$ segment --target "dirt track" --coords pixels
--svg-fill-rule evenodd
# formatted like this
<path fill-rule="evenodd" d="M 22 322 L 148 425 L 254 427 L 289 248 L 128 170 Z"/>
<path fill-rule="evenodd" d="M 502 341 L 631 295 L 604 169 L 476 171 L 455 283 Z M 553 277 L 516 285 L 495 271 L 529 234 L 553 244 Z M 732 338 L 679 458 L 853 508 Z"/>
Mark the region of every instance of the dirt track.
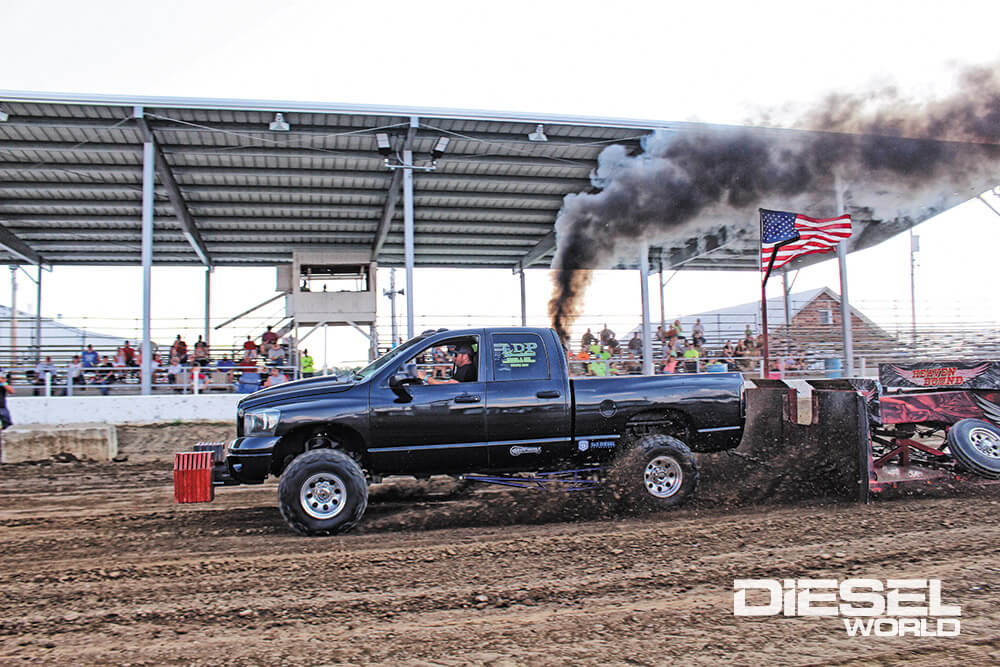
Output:
<path fill-rule="evenodd" d="M 340 538 L 306 539 L 288 533 L 274 504 L 275 486 L 222 489 L 212 505 L 179 507 L 172 504 L 168 455 L 189 433 L 121 433 L 122 464 L 62 463 L 0 467 L 0 663 L 232 664 L 639 664 L 858 664 L 977 665 L 1000 662 L 1000 487 L 983 487 L 959 497 L 883 500 L 871 506 L 814 503 L 761 507 L 695 507 L 671 513 L 626 517 L 580 511 L 588 501 L 558 498 L 541 504 L 535 495 L 485 492 L 445 503 L 426 498 L 403 502 L 394 489 L 378 491 L 360 531 Z M 839 618 L 737 618 L 732 615 L 732 581 L 738 577 L 848 577 L 941 577 L 945 601 L 962 605 L 962 636 L 955 638 L 848 638 Z"/>

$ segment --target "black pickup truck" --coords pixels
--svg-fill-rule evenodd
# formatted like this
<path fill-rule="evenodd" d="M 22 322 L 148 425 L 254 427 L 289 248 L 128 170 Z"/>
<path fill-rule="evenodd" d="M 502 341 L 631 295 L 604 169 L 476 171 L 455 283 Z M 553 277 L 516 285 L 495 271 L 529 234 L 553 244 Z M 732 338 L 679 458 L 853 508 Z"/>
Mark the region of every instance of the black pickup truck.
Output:
<path fill-rule="evenodd" d="M 623 470 L 637 502 L 667 507 L 684 501 L 696 488 L 698 473 L 692 451 L 714 451 L 738 446 L 742 434 L 745 408 L 742 376 L 737 373 L 569 378 L 565 351 L 554 330 L 523 327 L 428 331 L 395 348 L 346 380 L 329 377 L 314 377 L 258 391 L 244 398 L 238 405 L 237 439 L 231 443 L 217 475 L 232 483 L 259 484 L 269 475 L 279 477 L 279 508 L 291 528 L 305 535 L 325 535 L 346 531 L 360 520 L 367 506 L 368 485 L 390 475 L 479 474 L 536 475 L 565 470 L 602 472 Z"/>

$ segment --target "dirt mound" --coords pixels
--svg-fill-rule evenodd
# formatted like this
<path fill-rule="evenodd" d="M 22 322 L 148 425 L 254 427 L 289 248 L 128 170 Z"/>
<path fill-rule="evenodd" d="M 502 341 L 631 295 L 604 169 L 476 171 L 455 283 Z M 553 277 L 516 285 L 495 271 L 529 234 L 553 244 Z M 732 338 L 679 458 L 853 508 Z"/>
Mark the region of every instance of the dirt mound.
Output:
<path fill-rule="evenodd" d="M 698 456 L 703 482 L 697 497 L 703 506 L 788 502 L 812 499 L 858 500 L 863 475 L 860 467 L 861 447 L 867 440 L 867 417 L 863 398 L 852 391 L 815 391 L 816 413 L 812 424 L 805 425 L 796 423 L 792 406 L 796 405 L 795 395 L 788 390 L 753 389 L 748 391 L 748 412 L 744 436 L 740 446 L 735 450 Z"/>

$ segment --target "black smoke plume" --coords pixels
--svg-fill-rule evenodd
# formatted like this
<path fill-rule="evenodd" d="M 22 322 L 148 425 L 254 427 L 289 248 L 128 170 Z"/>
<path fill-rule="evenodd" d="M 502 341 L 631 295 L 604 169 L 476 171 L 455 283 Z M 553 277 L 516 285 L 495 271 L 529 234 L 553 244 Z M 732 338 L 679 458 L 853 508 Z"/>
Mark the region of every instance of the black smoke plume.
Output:
<path fill-rule="evenodd" d="M 859 96 L 832 95 L 795 125 L 810 132 L 745 128 L 693 131 L 658 131 L 643 138 L 641 154 L 629 155 L 623 146 L 610 146 L 601 153 L 592 179 L 599 192 L 566 195 L 555 224 L 557 244 L 553 267 L 554 293 L 548 305 L 553 326 L 566 342 L 590 280 L 590 269 L 607 268 L 643 240 L 653 243 L 679 235 L 701 214 L 721 207 L 744 212 L 746 220 L 765 197 L 778 200 L 816 192 L 829 199 L 834 170 L 856 183 L 874 174 L 891 176 L 902 187 L 913 188 L 943 178 L 958 179 L 965 170 L 982 169 L 982 161 L 1000 156 L 996 144 L 1000 139 L 1000 83 L 995 68 L 977 67 L 960 73 L 958 92 L 946 99 L 920 104 L 904 102 L 892 88 Z"/>

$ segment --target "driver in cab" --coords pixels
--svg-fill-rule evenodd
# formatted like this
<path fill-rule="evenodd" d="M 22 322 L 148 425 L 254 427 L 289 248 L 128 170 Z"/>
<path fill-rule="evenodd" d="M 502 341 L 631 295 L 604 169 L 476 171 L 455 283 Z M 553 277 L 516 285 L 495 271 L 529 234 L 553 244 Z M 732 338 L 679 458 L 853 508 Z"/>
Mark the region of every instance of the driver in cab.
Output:
<path fill-rule="evenodd" d="M 477 370 L 473 362 L 474 352 L 471 346 L 463 343 L 457 346 L 454 353 L 454 367 L 451 378 L 436 378 L 432 376 L 427 377 L 425 381 L 430 385 L 454 383 L 467 382 L 473 382 L 476 380 Z"/>

